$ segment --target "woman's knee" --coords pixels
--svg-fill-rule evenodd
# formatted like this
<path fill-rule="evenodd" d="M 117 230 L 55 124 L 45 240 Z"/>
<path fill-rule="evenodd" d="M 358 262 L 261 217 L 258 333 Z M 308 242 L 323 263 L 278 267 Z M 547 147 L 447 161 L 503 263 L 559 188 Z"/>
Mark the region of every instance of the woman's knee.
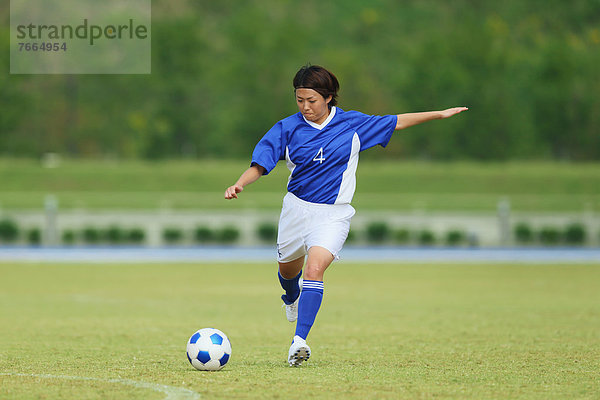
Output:
<path fill-rule="evenodd" d="M 308 258 L 305 267 L 304 278 L 310 280 L 317 280 L 322 281 L 325 270 L 327 269 L 332 262 L 334 258 L 332 254 L 326 249 L 322 247 L 315 246 L 310 248 L 308 254 Z"/>
<path fill-rule="evenodd" d="M 323 279 L 324 273 L 328 265 L 322 263 L 314 262 L 307 262 L 304 273 L 304 279 L 313 280 L 317 280 L 322 281 Z"/>

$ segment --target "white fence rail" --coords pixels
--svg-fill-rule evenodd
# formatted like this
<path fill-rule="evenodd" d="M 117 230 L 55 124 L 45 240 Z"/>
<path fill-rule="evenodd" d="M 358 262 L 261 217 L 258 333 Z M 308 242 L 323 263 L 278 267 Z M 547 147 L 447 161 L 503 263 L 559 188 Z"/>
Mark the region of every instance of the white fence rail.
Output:
<path fill-rule="evenodd" d="M 174 227 L 191 236 L 195 229 L 200 226 L 218 229 L 228 226 L 236 227 L 240 233 L 240 238 L 236 243 L 243 246 L 251 246 L 261 244 L 257 231 L 258 226 L 265 223 L 277 224 L 278 212 L 256 211 L 242 211 L 230 212 L 203 210 L 191 211 L 160 210 L 152 211 L 127 210 L 113 211 L 83 210 L 60 210 L 51 201 L 46 204 L 46 210 L 34 211 L 28 210 L 6 213 L 0 212 L 0 219 L 9 218 L 15 220 L 21 230 L 40 229 L 42 233 L 42 244 L 49 246 L 60 244 L 61 235 L 65 230 L 80 231 L 88 227 L 103 228 L 114 226 L 125 228 L 141 228 L 145 233 L 145 245 L 152 247 L 164 245 L 162 234 L 164 229 Z M 441 237 L 450 230 L 458 230 L 466 233 L 471 243 L 478 246 L 509 246 L 515 244 L 512 230 L 517 223 L 525 223 L 534 229 L 550 226 L 561 229 L 569 224 L 576 223 L 582 224 L 587 233 L 586 246 L 600 246 L 600 215 L 589 211 L 577 213 L 512 213 L 505 205 L 499 207 L 499 213 L 444 212 L 415 211 L 411 212 L 377 211 L 358 211 L 352 222 L 352 231 L 362 232 L 370 222 L 385 222 L 391 229 L 406 229 L 410 231 L 428 230 Z"/>

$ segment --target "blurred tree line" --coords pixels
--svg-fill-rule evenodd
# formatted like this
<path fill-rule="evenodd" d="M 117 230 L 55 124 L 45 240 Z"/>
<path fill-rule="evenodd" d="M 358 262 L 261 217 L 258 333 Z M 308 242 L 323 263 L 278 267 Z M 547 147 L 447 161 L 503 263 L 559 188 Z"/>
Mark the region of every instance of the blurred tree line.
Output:
<path fill-rule="evenodd" d="M 218 1 L 166 0 L 152 2 L 152 75 L 8 75 L 9 62 L 5 58 L 0 75 L 0 155 L 37 156 L 49 151 L 75 157 L 200 158 L 249 157 L 256 142 L 278 120 L 296 111 L 291 82 L 298 68 L 308 62 L 325 66 L 337 75 L 341 85 L 339 106 L 372 114 L 391 114 L 467 105 L 471 111 L 450 120 L 426 124 L 401 133 L 383 152 L 373 151 L 369 157 L 502 160 L 515 158 L 600 160 L 600 0 L 531 0 L 527 1 L 349 0 L 324 1 L 316 0 L 222 0 Z M 0 55 L 7 59 L 9 53 L 8 2 L 0 6 L 3 27 L 0 31 Z"/>

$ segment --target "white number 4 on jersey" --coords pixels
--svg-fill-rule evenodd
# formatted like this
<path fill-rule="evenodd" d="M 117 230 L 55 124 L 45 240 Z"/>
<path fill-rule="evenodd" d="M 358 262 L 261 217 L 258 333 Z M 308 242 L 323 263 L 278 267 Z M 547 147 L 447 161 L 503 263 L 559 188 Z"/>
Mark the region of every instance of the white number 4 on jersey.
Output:
<path fill-rule="evenodd" d="M 313 159 L 313 161 L 319 161 L 320 165 L 325 159 L 323 155 L 323 148 L 321 147 L 319 151 Z"/>

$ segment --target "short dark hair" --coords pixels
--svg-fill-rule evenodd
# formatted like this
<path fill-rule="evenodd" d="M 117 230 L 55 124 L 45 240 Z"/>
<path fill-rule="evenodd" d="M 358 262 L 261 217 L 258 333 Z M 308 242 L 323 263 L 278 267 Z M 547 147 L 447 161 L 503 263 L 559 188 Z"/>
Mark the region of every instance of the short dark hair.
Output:
<path fill-rule="evenodd" d="M 316 65 L 305 65 L 297 72 L 293 80 L 294 89 L 302 88 L 313 89 L 326 99 L 330 96 L 332 96 L 332 98 L 328 105 L 331 107 L 337 105 L 337 93 L 339 89 L 339 83 L 335 75 L 323 67 Z"/>

